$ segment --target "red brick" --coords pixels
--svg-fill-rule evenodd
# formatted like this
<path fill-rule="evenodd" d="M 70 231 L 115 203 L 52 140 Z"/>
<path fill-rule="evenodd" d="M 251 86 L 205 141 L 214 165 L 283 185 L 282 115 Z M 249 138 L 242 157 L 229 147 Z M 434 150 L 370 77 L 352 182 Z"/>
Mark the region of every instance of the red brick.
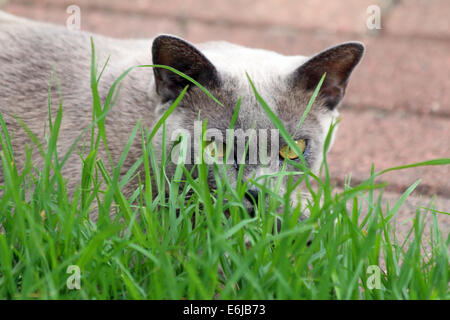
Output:
<path fill-rule="evenodd" d="M 431 116 L 371 111 L 364 111 L 360 112 L 348 111 L 343 107 L 342 112 L 342 121 L 336 137 L 336 142 L 328 157 L 331 173 L 335 180 L 344 181 L 344 176 L 349 175 L 356 181 L 363 181 L 369 177 L 372 163 L 375 163 L 375 172 L 392 167 L 439 158 L 450 158 L 450 119 L 440 118 Z M 429 194 L 437 193 L 450 197 L 450 165 L 444 166 L 422 167 L 388 173 L 380 177 L 379 181 L 385 181 L 391 184 L 390 190 L 401 192 L 420 178 L 422 180 L 418 188 L 422 193 Z"/>
<path fill-rule="evenodd" d="M 164 18 L 146 17 L 139 15 L 134 16 L 126 15 L 114 12 L 101 12 L 97 10 L 81 10 L 81 29 L 109 36 L 121 38 L 150 37 L 149 38 L 161 33 L 169 33 L 183 36 L 183 25 L 172 19 Z M 32 10 L 27 6 L 10 3 L 4 9 L 10 13 L 31 19 L 65 25 L 69 16 L 63 7 L 57 7 L 33 6 Z"/>
<path fill-rule="evenodd" d="M 450 24 L 449 20 L 450 10 L 450 1 L 446 0 L 409 0 L 400 2 L 399 4 L 391 13 L 383 27 L 388 34 L 403 35 L 414 37 L 420 36 L 425 37 L 440 38 L 450 40 Z"/>
<path fill-rule="evenodd" d="M 77 4 L 84 10 L 96 9 L 126 13 L 137 13 L 150 16 L 158 15 L 207 22 L 247 25 L 272 25 L 306 29 L 323 29 L 333 32 L 342 32 L 363 33 L 367 32 L 366 21 L 368 15 L 366 11 L 369 5 L 379 5 L 386 8 L 393 0 L 345 0 L 345 6 L 341 1 L 331 0 L 268 0 L 264 1 L 242 0 L 171 0 L 167 1 L 155 0 L 138 0 L 130 1 L 116 0 L 102 1 L 80 0 L 46 0 L 38 3 L 28 0 L 16 0 L 15 4 L 41 5 L 45 7 L 58 6 L 66 7 L 71 4 Z"/>
<path fill-rule="evenodd" d="M 290 55 L 312 55 L 328 47 L 353 38 L 349 38 L 346 34 L 331 34 L 327 32 L 296 32 L 283 28 L 274 27 L 256 28 L 233 26 L 210 25 L 208 26 L 202 23 L 189 23 L 186 29 L 186 38 L 195 43 L 218 40 L 223 40 L 251 47 L 267 49 Z"/>
<path fill-rule="evenodd" d="M 360 68 L 352 80 L 351 84 L 354 94 L 349 96 L 348 103 L 355 105 L 373 107 L 390 110 L 397 110 L 412 111 L 425 114 L 434 113 L 450 115 L 450 79 L 447 75 L 450 71 L 450 42 L 419 39 L 398 39 L 381 37 L 366 41 L 367 48 L 365 57 L 362 62 Z"/>

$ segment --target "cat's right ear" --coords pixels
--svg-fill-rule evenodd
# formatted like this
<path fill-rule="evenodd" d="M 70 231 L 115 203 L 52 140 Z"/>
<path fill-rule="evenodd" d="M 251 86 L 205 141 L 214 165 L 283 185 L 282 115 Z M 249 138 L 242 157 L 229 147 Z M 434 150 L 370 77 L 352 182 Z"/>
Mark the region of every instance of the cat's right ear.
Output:
<path fill-rule="evenodd" d="M 312 91 L 315 89 L 325 72 L 327 74 L 320 90 L 320 94 L 326 106 L 331 110 L 337 107 L 344 96 L 347 85 L 351 74 L 362 58 L 365 49 L 363 44 L 358 42 L 348 42 L 328 49 L 314 56 L 308 60 L 293 73 L 291 77 L 292 83 L 294 87 L 301 90 Z"/>
<path fill-rule="evenodd" d="M 152 52 L 153 64 L 169 66 L 187 75 L 195 80 L 205 87 L 211 89 L 219 85 L 219 79 L 217 70 L 211 62 L 197 49 L 189 43 L 181 39 L 172 36 L 164 35 L 160 35 L 153 41 Z M 163 101 L 168 101 L 177 98 L 180 93 L 186 85 L 194 86 L 193 83 L 167 69 L 153 67 L 157 94 L 160 95 Z"/>

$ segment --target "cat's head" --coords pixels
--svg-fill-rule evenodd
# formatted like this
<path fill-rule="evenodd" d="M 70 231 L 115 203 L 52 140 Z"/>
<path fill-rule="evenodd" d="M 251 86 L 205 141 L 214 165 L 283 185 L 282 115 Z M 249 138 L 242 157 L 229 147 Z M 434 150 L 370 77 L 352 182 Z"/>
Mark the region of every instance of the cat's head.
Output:
<path fill-rule="evenodd" d="M 286 148 L 286 143 L 257 100 L 247 77 L 247 73 L 256 89 L 287 130 L 303 153 L 307 165 L 312 172 L 317 172 L 323 159 L 323 147 L 330 126 L 338 114 L 337 109 L 344 96 L 350 75 L 364 54 L 364 46 L 357 42 L 344 43 L 326 50 L 310 58 L 299 56 L 288 57 L 264 50 L 251 49 L 226 43 L 214 43 L 198 48 L 187 42 L 173 36 L 161 35 L 154 40 L 152 51 L 154 64 L 169 66 L 184 73 L 202 85 L 224 105 L 219 105 L 192 83 L 169 70 L 161 68 L 154 68 L 155 88 L 164 110 L 176 99 L 186 85 L 190 87 L 167 123 L 168 139 L 171 147 L 179 132 L 191 135 L 188 145 L 187 162 L 192 164 L 197 160 L 199 144 L 194 135 L 201 135 L 202 125 L 198 121 L 207 120 L 206 140 L 215 142 L 207 142 L 208 148 L 215 147 L 219 149 L 212 152 L 219 156 L 225 153 L 225 147 L 231 148 L 230 157 L 227 161 L 230 165 L 227 172 L 229 182 L 235 184 L 238 177 L 239 164 L 245 161 L 243 180 L 265 184 L 259 177 L 279 172 L 283 165 L 284 158 L 300 161 L 296 154 Z M 317 98 L 300 128 L 298 126 L 310 99 L 325 72 L 326 76 Z M 240 108 L 234 127 L 234 137 L 226 136 L 239 98 Z M 257 184 L 249 183 L 247 204 L 250 208 L 254 198 L 258 196 Z M 211 188 L 215 188 L 215 181 L 211 169 L 209 180 Z M 247 159 L 242 159 L 246 142 L 248 142 Z M 296 193 L 292 192 L 292 202 L 297 200 Z M 297 171 L 288 164 L 288 170 Z"/>

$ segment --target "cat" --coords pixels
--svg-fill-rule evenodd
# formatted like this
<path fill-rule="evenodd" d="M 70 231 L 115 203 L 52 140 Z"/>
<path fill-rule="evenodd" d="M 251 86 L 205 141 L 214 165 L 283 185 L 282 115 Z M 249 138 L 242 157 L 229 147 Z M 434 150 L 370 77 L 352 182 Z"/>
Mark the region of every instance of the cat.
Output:
<path fill-rule="evenodd" d="M 44 141 L 45 126 L 48 121 L 48 94 L 50 85 L 52 101 L 59 101 L 59 91 L 63 102 L 63 116 L 57 147 L 59 155 L 64 155 L 81 132 L 92 123 L 92 97 L 90 84 L 91 52 L 91 36 L 95 44 L 98 66 L 109 60 L 99 83 L 100 98 L 103 102 L 113 82 L 131 66 L 152 64 L 169 66 L 184 73 L 199 83 L 221 102 L 222 106 L 215 102 L 198 87 L 170 70 L 162 68 L 136 68 L 123 79 L 117 100 L 105 119 L 106 134 L 112 159 L 117 162 L 136 123 L 140 120 L 143 127 L 150 130 L 186 86 L 190 84 L 180 104 L 166 121 L 167 151 L 174 145 L 174 132 L 181 128 L 188 133 L 194 132 L 196 120 L 207 120 L 208 127 L 222 133 L 229 127 L 237 101 L 241 98 L 240 108 L 235 125 L 236 130 L 262 129 L 271 130 L 276 129 L 257 100 L 246 75 L 253 81 L 255 87 L 300 147 L 307 165 L 312 172 L 317 172 L 323 159 L 322 150 L 330 125 L 338 117 L 338 108 L 343 98 L 351 73 L 361 60 L 365 49 L 363 44 L 358 42 L 346 42 L 325 50 L 311 57 L 300 56 L 286 56 L 272 51 L 250 48 L 226 42 L 211 42 L 195 45 L 173 35 L 160 35 L 153 39 L 143 40 L 118 40 L 80 31 L 72 31 L 64 27 L 23 19 L 0 11 L 0 109 L 12 138 L 12 145 L 18 166 L 24 165 L 26 145 L 33 145 L 28 135 L 16 119 L 21 118 L 40 141 Z M 286 148 L 286 142 L 280 136 L 277 140 L 280 150 L 276 150 L 276 158 L 264 164 L 252 163 L 244 167 L 243 177 L 244 181 L 261 176 L 278 172 L 283 164 L 279 157 L 288 157 L 300 162 L 299 157 Z M 67 188 L 72 191 L 80 185 L 82 164 L 79 155 L 74 151 L 61 171 L 67 179 Z M 135 140 L 123 165 L 123 175 L 143 153 L 140 139 Z M 326 76 L 317 99 L 299 130 L 296 128 L 315 89 L 325 72 Z M 250 184 L 244 203 L 251 211 L 259 194 L 256 186 Z M 239 164 L 233 163 L 226 172 L 231 185 L 236 185 Z M 161 129 L 152 141 L 158 160 L 161 155 Z M 135 182 L 124 186 L 124 193 L 129 194 L 137 188 Z M 32 158 L 37 167 L 42 166 L 43 160 L 35 151 Z M 168 177 L 174 173 L 175 163 L 167 167 Z M 211 188 L 216 186 L 211 172 L 208 178 Z M 108 159 L 105 150 L 100 149 L 98 157 Z M 79 142 L 89 145 L 89 138 Z M 3 184 L 3 172 L 0 172 L 0 183 Z M 297 204 L 294 192 L 292 203 Z M 55 78 L 50 82 L 52 73 Z"/>

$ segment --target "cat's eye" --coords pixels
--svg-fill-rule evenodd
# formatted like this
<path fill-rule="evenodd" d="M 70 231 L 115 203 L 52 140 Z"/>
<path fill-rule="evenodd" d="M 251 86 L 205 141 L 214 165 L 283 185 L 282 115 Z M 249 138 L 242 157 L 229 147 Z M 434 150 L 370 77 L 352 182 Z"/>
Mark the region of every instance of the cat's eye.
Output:
<path fill-rule="evenodd" d="M 300 156 L 298 154 L 287 145 L 286 145 L 282 147 L 279 152 L 280 156 L 284 159 L 287 159 L 285 158 L 292 160 L 296 159 Z M 305 151 L 306 147 L 306 140 L 302 139 L 300 139 L 296 141 L 296 144 L 299 149 L 302 153 Z"/>
<path fill-rule="evenodd" d="M 212 158 L 219 158 L 219 159 L 224 157 L 225 148 L 225 144 L 216 142 L 214 141 L 207 141 L 205 147 L 205 151 L 208 156 Z"/>

